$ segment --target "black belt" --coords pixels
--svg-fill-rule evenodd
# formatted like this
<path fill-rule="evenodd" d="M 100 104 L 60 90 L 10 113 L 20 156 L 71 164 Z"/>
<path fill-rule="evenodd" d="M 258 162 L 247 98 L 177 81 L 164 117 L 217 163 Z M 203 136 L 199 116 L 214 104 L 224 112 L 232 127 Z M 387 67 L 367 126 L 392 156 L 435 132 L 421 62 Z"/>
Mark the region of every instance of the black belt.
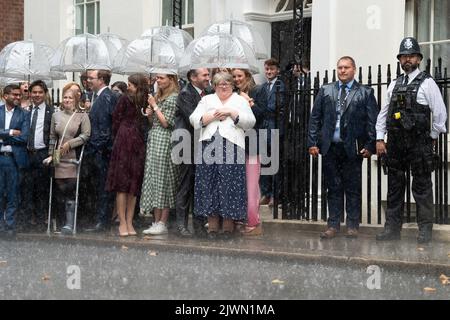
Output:
<path fill-rule="evenodd" d="M 28 153 L 31 154 L 37 154 L 41 152 L 46 152 L 47 154 L 48 150 L 47 148 L 42 148 L 44 149 L 35 150 L 37 149 L 28 149 Z"/>
<path fill-rule="evenodd" d="M 9 157 L 13 157 L 13 153 L 11 152 L 0 152 L 0 156 Z"/>

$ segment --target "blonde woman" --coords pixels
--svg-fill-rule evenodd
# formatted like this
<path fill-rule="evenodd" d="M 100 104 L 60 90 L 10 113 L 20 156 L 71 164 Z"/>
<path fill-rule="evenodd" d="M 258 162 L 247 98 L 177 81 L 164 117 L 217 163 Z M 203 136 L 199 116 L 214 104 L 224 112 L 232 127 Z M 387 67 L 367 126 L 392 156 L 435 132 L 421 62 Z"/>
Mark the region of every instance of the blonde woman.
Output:
<path fill-rule="evenodd" d="M 254 145 L 250 148 L 247 140 L 246 149 L 246 168 L 247 190 L 248 207 L 247 222 L 245 229 L 241 230 L 243 235 L 254 236 L 262 234 L 262 229 L 260 215 L 260 191 L 259 184 L 261 169 L 261 164 L 259 152 L 259 130 L 262 130 L 266 112 L 267 99 L 265 95 L 260 93 L 260 88 L 256 86 L 255 82 L 251 73 L 245 69 L 233 69 L 233 76 L 238 93 L 248 102 L 256 119 L 256 123 L 253 129 L 256 130 L 256 141 L 251 141 Z"/>
<path fill-rule="evenodd" d="M 145 235 L 156 235 L 167 234 L 168 230 L 166 225 L 169 215 L 169 210 L 175 208 L 176 189 L 178 180 L 177 175 L 177 168 L 171 159 L 171 138 L 175 123 L 176 103 L 179 89 L 177 76 L 172 75 L 158 74 L 156 78 L 158 89 L 156 96 L 149 95 L 148 101 L 149 107 L 146 112 L 152 127 L 149 133 L 147 145 L 147 151 L 144 176 L 144 180 L 140 204 L 141 212 L 145 215 L 154 210 L 155 221 L 151 227 L 143 232 Z"/>
<path fill-rule="evenodd" d="M 77 111 L 79 106 L 80 100 L 79 95 L 74 90 L 66 89 L 63 93 L 62 111 L 54 113 L 51 121 L 49 151 L 49 157 L 43 162 L 47 165 L 52 163 L 55 148 L 59 149 L 61 160 L 77 160 L 75 149 L 86 143 L 90 137 L 91 131 L 90 121 L 88 115 Z M 75 195 L 77 172 L 76 165 L 68 162 L 55 163 L 55 172 L 54 176 L 58 194 L 55 198 L 57 199 L 58 212 L 65 211 L 65 224 L 61 231 L 65 234 L 71 234 L 74 226 Z"/>

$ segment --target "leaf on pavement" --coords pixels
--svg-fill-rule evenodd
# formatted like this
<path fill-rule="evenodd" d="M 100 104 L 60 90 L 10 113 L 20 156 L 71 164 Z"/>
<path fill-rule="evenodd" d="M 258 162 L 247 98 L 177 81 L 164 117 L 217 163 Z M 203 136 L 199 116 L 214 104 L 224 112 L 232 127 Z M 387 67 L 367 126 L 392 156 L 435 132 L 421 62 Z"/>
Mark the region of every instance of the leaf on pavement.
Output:
<path fill-rule="evenodd" d="M 150 256 L 157 256 L 158 254 L 158 252 L 153 251 L 149 251 L 148 254 Z"/>
<path fill-rule="evenodd" d="M 123 251 L 128 251 L 129 248 L 125 246 L 122 246 L 121 249 Z"/>
<path fill-rule="evenodd" d="M 7 265 L 7 261 L 0 261 L 0 267 L 5 267 Z"/>
<path fill-rule="evenodd" d="M 272 281 L 272 284 L 281 284 L 279 285 L 284 284 L 284 281 L 278 280 L 280 279 L 276 279 Z"/>
<path fill-rule="evenodd" d="M 442 274 L 439 279 L 440 279 L 441 283 L 444 285 L 449 285 L 450 283 L 450 278 L 443 274 Z"/>
<path fill-rule="evenodd" d="M 49 281 L 51 279 L 49 275 L 45 274 L 44 275 L 41 279 L 43 281 Z"/>
<path fill-rule="evenodd" d="M 152 237 L 148 236 L 145 236 L 144 235 L 143 240 L 148 241 L 148 240 L 152 240 Z"/>
<path fill-rule="evenodd" d="M 424 251 L 425 249 L 421 247 L 418 247 L 417 250 L 420 251 Z"/>
<path fill-rule="evenodd" d="M 436 289 L 435 288 L 427 287 L 423 289 L 425 290 L 424 291 L 427 293 L 435 293 L 436 291 Z"/>

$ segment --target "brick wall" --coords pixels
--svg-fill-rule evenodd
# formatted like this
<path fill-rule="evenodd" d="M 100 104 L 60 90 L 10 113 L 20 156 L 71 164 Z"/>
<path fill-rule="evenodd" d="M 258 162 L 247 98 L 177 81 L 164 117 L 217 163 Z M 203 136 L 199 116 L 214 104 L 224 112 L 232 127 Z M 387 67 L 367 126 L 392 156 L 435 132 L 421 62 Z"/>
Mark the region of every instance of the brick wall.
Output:
<path fill-rule="evenodd" d="M 23 40 L 24 36 L 24 0 L 0 0 L 0 25 L 1 23 L 0 32 L 0 50 L 4 48 L 8 44 L 12 42 L 19 41 Z"/>

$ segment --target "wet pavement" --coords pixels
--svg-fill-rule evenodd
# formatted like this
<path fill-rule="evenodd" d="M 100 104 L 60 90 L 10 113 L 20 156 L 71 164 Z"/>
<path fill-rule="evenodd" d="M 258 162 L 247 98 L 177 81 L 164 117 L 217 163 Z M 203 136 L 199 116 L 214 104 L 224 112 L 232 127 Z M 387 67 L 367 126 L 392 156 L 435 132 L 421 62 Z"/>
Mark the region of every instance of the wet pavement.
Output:
<path fill-rule="evenodd" d="M 136 246 L 110 242 L 101 243 L 89 240 L 90 246 L 80 239 L 76 241 L 53 238 L 41 240 L 0 241 L 0 299 L 151 299 L 254 300 L 333 299 L 450 299 L 450 286 L 441 285 L 438 271 L 425 272 L 379 267 L 379 274 L 368 273 L 367 267 L 338 263 L 318 263 L 289 259 L 282 257 L 267 259 L 263 256 L 232 255 L 227 252 L 216 252 L 188 251 L 182 247 L 162 247 L 158 251 L 148 246 Z"/>

